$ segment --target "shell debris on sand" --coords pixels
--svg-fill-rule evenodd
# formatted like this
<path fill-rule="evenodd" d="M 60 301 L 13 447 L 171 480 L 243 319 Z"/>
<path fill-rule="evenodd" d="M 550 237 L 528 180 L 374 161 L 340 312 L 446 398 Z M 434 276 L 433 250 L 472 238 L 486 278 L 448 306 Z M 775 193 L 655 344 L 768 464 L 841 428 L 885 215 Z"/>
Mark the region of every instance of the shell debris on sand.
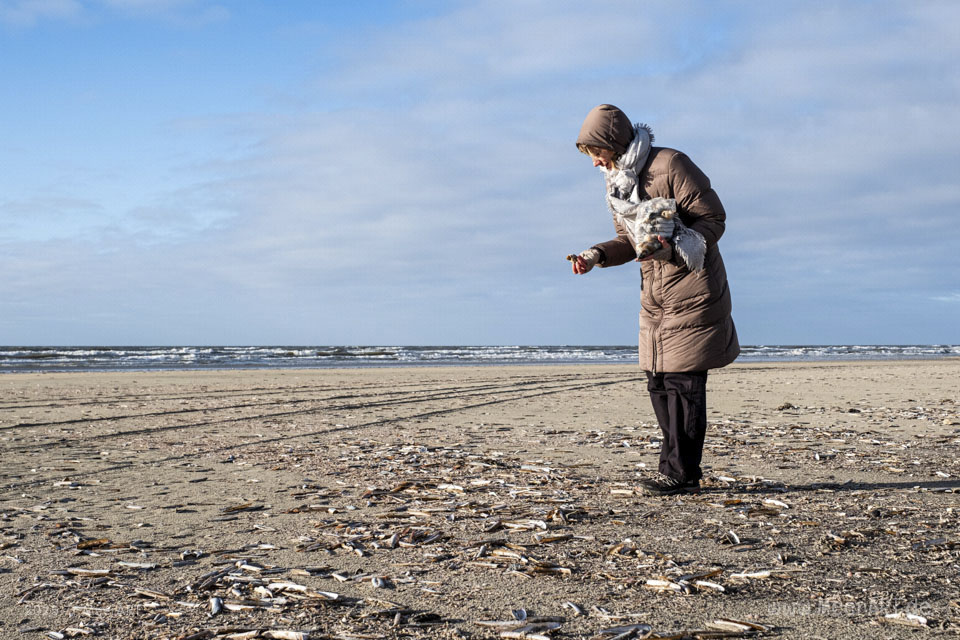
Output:
<path fill-rule="evenodd" d="M 223 384 L 174 388 L 138 374 L 117 383 L 117 389 L 19 387 L 2 401 L 52 411 L 48 426 L 0 429 L 5 490 L 0 505 L 1 634 L 22 627 L 53 633 L 135 638 L 308 637 L 448 639 L 453 636 L 636 637 L 794 637 L 801 626 L 810 637 L 867 636 L 880 628 L 892 638 L 955 630 L 958 617 L 956 571 L 960 524 L 954 493 L 960 473 L 955 454 L 960 435 L 942 423 L 956 415 L 956 405 L 937 401 L 860 403 L 853 414 L 847 401 L 790 398 L 794 408 L 776 412 L 786 387 L 776 368 L 727 369 L 712 378 L 714 396 L 739 394 L 737 409 L 710 418 L 703 494 L 660 499 L 635 494 L 638 475 L 656 466 L 660 434 L 652 415 L 638 414 L 636 396 L 644 381 L 632 369 L 597 367 L 586 381 L 579 368 L 405 374 L 354 372 L 257 378 L 231 377 Z M 743 405 L 769 387 L 766 410 Z M 473 622 L 507 620 L 515 610 L 523 616 L 498 629 Z M 835 370 L 823 366 L 797 369 L 819 379 Z M 883 370 L 860 366 L 849 376 L 884 376 Z M 925 385 L 936 384 L 938 368 L 926 368 Z M 904 369 L 894 377 L 906 389 Z"/>

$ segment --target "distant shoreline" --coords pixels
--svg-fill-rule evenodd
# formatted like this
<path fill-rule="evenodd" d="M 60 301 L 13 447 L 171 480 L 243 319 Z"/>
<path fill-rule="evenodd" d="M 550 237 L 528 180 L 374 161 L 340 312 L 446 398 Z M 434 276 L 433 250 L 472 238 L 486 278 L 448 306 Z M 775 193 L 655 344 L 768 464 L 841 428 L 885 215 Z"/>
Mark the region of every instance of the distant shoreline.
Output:
<path fill-rule="evenodd" d="M 586 345 L 362 346 L 278 346 L 192 346 L 130 347 L 124 346 L 0 347 L 0 373 L 105 371 L 250 370 L 374 368 L 464 366 L 636 364 L 636 345 Z M 775 362 L 837 362 L 915 360 L 936 361 L 960 356 L 960 345 L 764 345 L 743 347 L 738 363 Z"/>

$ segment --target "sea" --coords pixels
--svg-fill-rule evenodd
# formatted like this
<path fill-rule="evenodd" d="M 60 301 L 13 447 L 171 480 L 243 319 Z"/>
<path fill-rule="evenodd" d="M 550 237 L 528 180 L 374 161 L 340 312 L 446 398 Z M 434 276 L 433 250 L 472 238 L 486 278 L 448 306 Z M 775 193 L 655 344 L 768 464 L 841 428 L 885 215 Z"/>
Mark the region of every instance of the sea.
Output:
<path fill-rule="evenodd" d="M 303 368 L 371 367 L 459 365 L 627 364 L 637 362 L 636 345 L 608 346 L 562 345 L 550 346 L 508 346 L 71 346 L 32 346 L 0 347 L 0 373 L 34 372 L 119 371 Z M 764 345 L 743 347 L 738 362 L 888 360 L 905 359 L 940 359 L 960 356 L 960 345 Z"/>

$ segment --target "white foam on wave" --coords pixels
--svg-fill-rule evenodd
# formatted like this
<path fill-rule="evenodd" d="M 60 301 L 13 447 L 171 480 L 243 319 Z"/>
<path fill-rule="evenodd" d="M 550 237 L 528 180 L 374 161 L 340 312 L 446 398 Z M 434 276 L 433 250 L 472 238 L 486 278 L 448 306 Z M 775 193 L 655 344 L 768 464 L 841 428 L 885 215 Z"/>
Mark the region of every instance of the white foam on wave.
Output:
<path fill-rule="evenodd" d="M 89 347 L 85 346 L 57 347 L 0 347 L 0 372 L 104 370 L 271 368 L 295 367 L 312 368 L 354 366 L 508 364 L 566 363 L 636 363 L 636 346 L 570 345 L 542 346 L 534 345 L 338 346 L 254 346 Z M 775 361 L 857 360 L 911 358 L 927 359 L 960 356 L 960 345 L 760 345 L 744 347 L 739 360 L 748 362 Z"/>

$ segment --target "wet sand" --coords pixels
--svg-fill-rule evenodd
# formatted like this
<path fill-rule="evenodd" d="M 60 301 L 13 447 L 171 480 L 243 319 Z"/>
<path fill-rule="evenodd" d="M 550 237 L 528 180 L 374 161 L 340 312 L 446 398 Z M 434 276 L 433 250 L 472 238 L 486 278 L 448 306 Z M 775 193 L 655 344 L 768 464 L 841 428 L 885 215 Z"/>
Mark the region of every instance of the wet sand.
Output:
<path fill-rule="evenodd" d="M 695 496 L 650 498 L 634 491 L 639 478 L 656 469 L 660 436 L 636 366 L 548 366 L 130 373 L 20 374 L 0 375 L 0 638 L 92 637 L 115 638 L 498 638 L 502 632 L 559 638 L 670 637 L 897 638 L 957 635 L 960 624 L 960 460 L 960 360 L 841 363 L 742 364 L 710 373 L 704 492 Z"/>

